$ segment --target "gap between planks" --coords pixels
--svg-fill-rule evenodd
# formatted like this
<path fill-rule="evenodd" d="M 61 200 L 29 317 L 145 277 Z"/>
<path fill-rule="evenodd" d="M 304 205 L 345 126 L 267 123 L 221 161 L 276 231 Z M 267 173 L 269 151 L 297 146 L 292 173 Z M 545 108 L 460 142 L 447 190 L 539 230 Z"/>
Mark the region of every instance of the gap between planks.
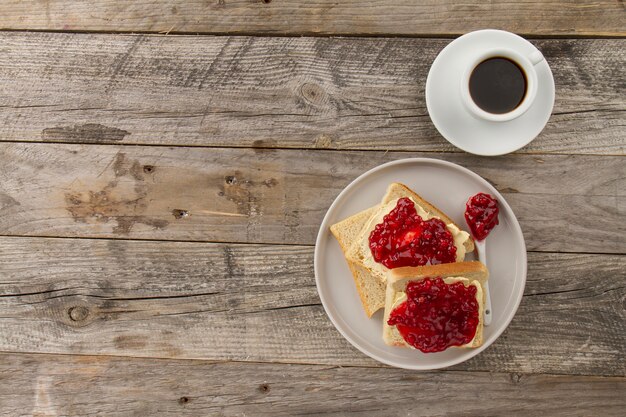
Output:
<path fill-rule="evenodd" d="M 0 32 L 31 33 L 85 34 L 120 35 L 140 35 L 190 37 L 195 36 L 218 37 L 248 37 L 287 38 L 300 37 L 323 38 L 374 38 L 438 39 L 451 40 L 470 32 L 428 33 L 414 33 L 408 34 L 386 33 L 376 34 L 364 32 L 354 32 L 322 33 L 307 31 L 295 33 L 273 33 L 250 31 L 224 32 L 187 31 L 168 31 L 122 30 L 118 31 L 110 30 L 90 30 L 86 29 L 74 30 L 46 29 L 21 29 L 1 28 Z M 626 34 L 617 34 L 609 32 L 603 33 L 555 34 L 540 34 L 525 32 L 514 32 L 518 35 L 531 40 L 539 40 L 588 39 L 626 39 Z"/>
<path fill-rule="evenodd" d="M 50 239 L 73 240 L 91 240 L 114 241 L 137 242 L 152 242 L 175 243 L 195 244 L 202 245 L 210 244 L 238 246 L 252 246 L 295 247 L 308 248 L 315 247 L 315 244 L 297 243 L 255 242 L 227 241 L 195 240 L 132 238 L 99 237 L 75 236 L 56 236 L 34 235 L 12 235 L 0 234 L 0 238 L 19 239 Z M 555 254 L 581 255 L 616 256 L 626 256 L 626 252 L 621 253 L 601 252 L 567 251 L 560 251 L 548 250 L 544 251 L 538 250 L 527 250 L 526 253 Z"/>
<path fill-rule="evenodd" d="M 51 140 L 47 141 L 5 140 L 0 139 L 0 143 L 13 144 L 11 143 L 49 145 L 49 144 L 70 145 L 95 146 L 142 147 L 187 148 L 200 149 L 236 149 L 259 150 L 292 150 L 311 151 L 334 152 L 372 152 L 397 153 L 402 153 L 413 152 L 403 149 L 396 149 L 348 148 L 322 148 L 277 146 L 237 146 L 189 144 L 172 144 L 158 143 L 154 144 L 146 142 L 138 143 L 103 142 L 104 143 L 84 142 L 75 142 Z M 619 157 L 626 156 L 626 153 L 612 153 L 594 154 L 570 152 L 566 153 L 543 151 L 525 151 L 523 149 L 511 153 L 508 155 L 530 155 L 534 156 L 551 155 L 591 156 L 600 157 Z M 459 149 L 451 150 L 446 149 L 440 150 L 427 150 L 413 151 L 416 152 L 430 154 L 464 155 L 468 153 Z M 569 112 L 564 114 L 586 113 L 588 111 L 581 111 L 579 112 Z M 626 113 L 626 109 L 622 111 Z"/>

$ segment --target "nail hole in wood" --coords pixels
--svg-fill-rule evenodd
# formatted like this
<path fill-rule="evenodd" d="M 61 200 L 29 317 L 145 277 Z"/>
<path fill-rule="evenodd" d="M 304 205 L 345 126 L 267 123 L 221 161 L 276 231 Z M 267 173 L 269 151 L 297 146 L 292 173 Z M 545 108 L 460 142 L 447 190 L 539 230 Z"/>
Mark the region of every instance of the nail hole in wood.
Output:
<path fill-rule="evenodd" d="M 263 0 L 264 3 L 267 4 L 271 3 L 272 0 Z"/>
<path fill-rule="evenodd" d="M 225 179 L 226 184 L 232 185 L 233 184 L 237 182 L 236 178 L 233 176 L 226 176 Z"/>
<path fill-rule="evenodd" d="M 82 306 L 75 306 L 77 307 L 72 307 L 68 309 L 68 313 L 69 317 L 72 321 L 77 322 L 83 321 L 87 318 L 89 314 L 89 310 L 86 307 Z"/>
<path fill-rule="evenodd" d="M 188 403 L 190 401 L 188 397 L 184 396 L 183 396 L 178 399 L 178 403 L 182 405 Z"/>
<path fill-rule="evenodd" d="M 266 383 L 264 383 L 259 386 L 259 391 L 263 393 L 269 393 L 270 391 L 270 386 Z"/>
<path fill-rule="evenodd" d="M 145 165 L 143 168 L 144 173 L 149 174 L 153 172 L 155 168 L 151 165 Z"/>
<path fill-rule="evenodd" d="M 176 219 L 181 219 L 189 217 L 190 213 L 186 210 L 179 209 L 175 209 L 171 211 L 173 215 Z"/>

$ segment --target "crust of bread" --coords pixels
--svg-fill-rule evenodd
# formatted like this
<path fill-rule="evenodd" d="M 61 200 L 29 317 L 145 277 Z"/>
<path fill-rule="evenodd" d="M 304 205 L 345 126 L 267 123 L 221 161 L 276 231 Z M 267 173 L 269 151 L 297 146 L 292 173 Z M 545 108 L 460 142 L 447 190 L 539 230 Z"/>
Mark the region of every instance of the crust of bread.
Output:
<path fill-rule="evenodd" d="M 415 281 L 430 277 L 440 277 L 444 278 L 464 277 L 470 281 L 470 285 L 474 282 L 478 283 L 479 321 L 475 335 L 471 342 L 458 348 L 473 348 L 481 346 L 483 342 L 484 308 L 486 297 L 483 285 L 487 282 L 489 273 L 485 265 L 477 261 L 472 261 L 416 267 L 405 267 L 392 270 L 389 275 L 386 291 L 385 309 L 383 323 L 383 339 L 387 345 L 413 348 L 406 343 L 396 328 L 387 324 L 390 314 L 397 296 L 405 291 L 406 286 L 409 281 Z"/>
<path fill-rule="evenodd" d="M 397 291 L 403 290 L 406 285 L 406 279 L 413 280 L 417 277 L 428 277 L 439 276 L 443 277 L 458 276 L 463 276 L 469 279 L 473 279 L 478 280 L 483 286 L 488 278 L 488 271 L 485 265 L 478 261 L 469 261 L 435 265 L 428 265 L 416 267 L 402 267 L 391 270 L 388 277 L 388 285 L 392 286 Z"/>
<path fill-rule="evenodd" d="M 352 261 L 347 258 L 346 253 L 373 213 L 380 207 L 377 205 L 356 214 L 338 223 L 334 224 L 330 227 L 331 232 L 337 240 L 343 252 L 354 280 L 356 288 L 367 316 L 371 317 L 375 312 L 384 307 L 385 297 L 385 284 L 376 277 L 371 274 L 368 270 L 359 264 Z"/>

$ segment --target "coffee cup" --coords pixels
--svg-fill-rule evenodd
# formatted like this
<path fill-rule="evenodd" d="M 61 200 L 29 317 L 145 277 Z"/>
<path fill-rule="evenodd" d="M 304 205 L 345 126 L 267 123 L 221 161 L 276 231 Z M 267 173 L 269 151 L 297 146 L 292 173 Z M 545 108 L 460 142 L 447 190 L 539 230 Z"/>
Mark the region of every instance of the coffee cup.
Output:
<path fill-rule="evenodd" d="M 537 95 L 537 74 L 535 66 L 543 62 L 544 56 L 537 50 L 525 55 L 509 48 L 492 48 L 487 50 L 483 50 L 472 56 L 461 78 L 461 98 L 467 110 L 476 118 L 492 122 L 503 122 L 515 119 L 525 113 L 531 106 Z"/>

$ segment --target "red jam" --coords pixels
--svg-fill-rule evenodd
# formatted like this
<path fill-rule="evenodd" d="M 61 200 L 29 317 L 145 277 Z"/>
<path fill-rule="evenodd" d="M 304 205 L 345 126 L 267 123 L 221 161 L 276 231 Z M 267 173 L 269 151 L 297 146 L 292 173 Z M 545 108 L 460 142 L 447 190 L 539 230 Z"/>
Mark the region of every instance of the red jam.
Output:
<path fill-rule="evenodd" d="M 439 277 L 409 282 L 406 287 L 407 300 L 396 307 L 390 314 L 388 324 L 396 327 L 407 343 L 425 353 L 440 352 L 452 346 L 460 346 L 471 342 L 474 338 L 479 321 L 479 307 L 476 297 L 477 288 L 473 285 L 467 287 L 460 282 L 447 284 Z"/>
<path fill-rule="evenodd" d="M 451 263 L 456 261 L 456 248 L 452 234 L 448 231 L 444 222 L 438 219 L 423 220 L 417 213 L 414 202 L 408 198 L 400 198 L 397 203 L 396 207 L 383 218 L 383 222 L 376 225 L 369 237 L 369 244 L 374 260 L 391 269 L 406 266 L 419 266 L 429 264 Z"/>
<path fill-rule="evenodd" d="M 498 217 L 499 210 L 497 200 L 488 194 L 482 193 L 478 193 L 469 199 L 466 204 L 465 218 L 467 223 L 471 230 L 472 234 L 476 239 L 481 240 L 485 239 L 493 228 L 499 224 Z"/>

